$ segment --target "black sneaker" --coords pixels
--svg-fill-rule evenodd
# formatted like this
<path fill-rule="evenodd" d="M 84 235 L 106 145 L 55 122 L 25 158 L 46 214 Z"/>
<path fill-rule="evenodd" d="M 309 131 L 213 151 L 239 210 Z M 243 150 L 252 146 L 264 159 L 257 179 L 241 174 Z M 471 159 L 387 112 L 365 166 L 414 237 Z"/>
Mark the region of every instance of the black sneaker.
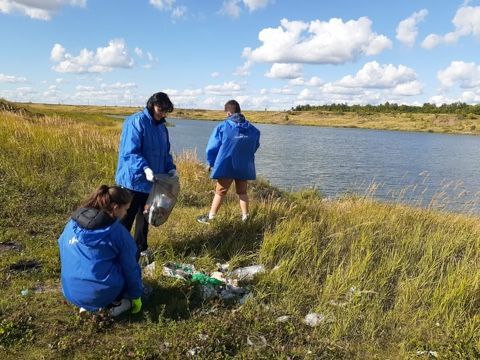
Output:
<path fill-rule="evenodd" d="M 198 223 L 209 225 L 212 219 L 210 219 L 208 215 L 201 215 L 196 218 L 197 222 L 200 222 Z"/>

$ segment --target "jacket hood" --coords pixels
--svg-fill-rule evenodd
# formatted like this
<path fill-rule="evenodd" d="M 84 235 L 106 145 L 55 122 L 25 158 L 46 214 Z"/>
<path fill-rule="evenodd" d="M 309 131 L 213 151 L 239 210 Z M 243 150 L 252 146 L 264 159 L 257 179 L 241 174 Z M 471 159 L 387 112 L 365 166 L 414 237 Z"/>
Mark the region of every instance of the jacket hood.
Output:
<path fill-rule="evenodd" d="M 152 124 L 157 125 L 166 123 L 166 119 L 164 118 L 163 118 L 159 121 L 155 120 L 148 109 L 148 108 L 145 107 L 143 111 L 144 114 L 149 118 L 152 123 Z"/>
<path fill-rule="evenodd" d="M 103 228 L 112 225 L 116 219 L 111 217 L 111 216 L 102 210 L 100 210 L 93 208 L 81 208 L 76 210 L 72 216 L 72 219 L 79 225 L 83 228 L 89 230 L 93 230 Z"/>
<path fill-rule="evenodd" d="M 227 121 L 229 121 L 235 125 L 240 127 L 247 128 L 251 125 L 250 124 L 246 119 L 243 114 L 237 113 L 230 115 L 227 119 Z"/>
<path fill-rule="evenodd" d="M 90 246 L 96 246 L 99 242 L 103 241 L 106 236 L 111 233 L 115 223 L 117 222 L 117 219 L 113 218 L 102 210 L 98 210 L 93 208 L 80 208 L 72 215 L 73 225 L 73 230 L 80 242 Z"/>

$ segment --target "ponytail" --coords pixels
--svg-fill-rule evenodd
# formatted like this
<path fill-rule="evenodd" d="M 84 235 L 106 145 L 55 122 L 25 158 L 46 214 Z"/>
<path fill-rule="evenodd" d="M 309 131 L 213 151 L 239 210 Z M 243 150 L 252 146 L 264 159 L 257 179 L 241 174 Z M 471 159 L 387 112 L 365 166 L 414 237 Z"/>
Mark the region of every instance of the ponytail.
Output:
<path fill-rule="evenodd" d="M 120 206 L 125 205 L 131 202 L 132 196 L 130 192 L 126 189 L 122 188 L 118 186 L 113 186 L 101 185 L 83 202 L 82 207 L 89 208 L 94 208 L 99 210 L 103 210 L 110 213 L 113 209 L 114 205 L 118 205 Z"/>

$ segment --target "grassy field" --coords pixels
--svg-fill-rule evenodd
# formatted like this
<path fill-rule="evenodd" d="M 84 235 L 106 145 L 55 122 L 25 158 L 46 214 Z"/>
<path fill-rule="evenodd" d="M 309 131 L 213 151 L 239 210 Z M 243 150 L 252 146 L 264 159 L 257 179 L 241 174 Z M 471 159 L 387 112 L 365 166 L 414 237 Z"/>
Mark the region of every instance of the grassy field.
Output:
<path fill-rule="evenodd" d="M 360 114 L 347 112 L 341 113 L 322 111 L 244 111 L 245 117 L 255 123 L 315 126 L 390 130 L 461 134 L 469 134 L 476 135 L 480 134 L 480 116 L 472 114 L 467 115 L 441 114 L 423 114 L 411 113 L 397 114 L 393 113 L 371 114 Z M 57 116 L 61 115 L 75 118 L 82 114 L 88 114 L 99 121 L 107 115 L 128 115 L 140 109 L 140 108 L 117 107 L 53 105 L 39 104 L 19 104 L 35 112 L 40 112 Z M 176 109 L 170 117 L 203 120 L 222 120 L 226 117 L 224 111 L 216 110 Z"/>
<path fill-rule="evenodd" d="M 152 229 L 149 242 L 158 263 L 172 261 L 192 263 L 199 269 L 212 271 L 218 262 L 229 262 L 231 267 L 261 263 L 268 269 L 251 284 L 252 296 L 244 305 L 225 305 L 218 301 L 201 301 L 196 288 L 158 273 L 146 281 L 153 287 L 153 293 L 141 314 L 124 316 L 114 321 L 92 317 L 83 320 L 59 292 L 59 268 L 57 239 L 66 221 L 81 199 L 102 183 L 112 184 L 121 122 L 98 114 L 97 109 L 55 108 L 40 106 L 31 111 L 47 113 L 43 116 L 12 110 L 0 113 L 0 359 L 164 359 L 168 358 L 317 359 L 472 359 L 480 357 L 480 218 L 456 214 L 441 213 L 391 204 L 379 203 L 367 198 L 349 196 L 336 201 L 325 201 L 315 192 L 283 193 L 261 180 L 253 183 L 250 189 L 253 205 L 249 223 L 239 221 L 236 198 L 230 196 L 217 221 L 208 227 L 197 224 L 194 218 L 207 209 L 211 200 L 213 184 L 193 154 L 176 155 L 182 189 L 178 205 L 165 225 Z M 316 327 L 307 326 L 302 320 L 310 311 L 322 314 L 324 320 Z M 21 271 L 21 261 L 36 265 L 33 269 Z M 283 323 L 276 320 L 281 316 L 290 316 Z"/>

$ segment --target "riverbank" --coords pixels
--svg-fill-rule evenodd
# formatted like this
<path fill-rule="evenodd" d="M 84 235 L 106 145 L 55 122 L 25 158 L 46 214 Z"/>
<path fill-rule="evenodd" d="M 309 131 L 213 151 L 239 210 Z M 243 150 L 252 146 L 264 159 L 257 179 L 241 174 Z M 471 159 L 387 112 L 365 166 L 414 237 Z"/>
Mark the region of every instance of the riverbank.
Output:
<path fill-rule="evenodd" d="M 408 113 L 399 114 L 395 113 L 366 113 L 362 114 L 351 112 L 305 111 L 293 111 L 244 111 L 245 116 L 251 121 L 255 123 L 293 125 L 351 128 L 404 131 L 480 135 L 480 116 L 472 114 L 467 115 Z M 141 109 L 133 107 L 91 106 L 32 104 L 19 104 L 19 106 L 24 107 L 32 111 L 47 114 L 58 114 L 71 117 L 77 117 L 85 115 L 102 117 L 108 115 L 128 115 Z M 177 109 L 169 116 L 176 118 L 199 120 L 221 120 L 225 119 L 225 113 L 219 110 Z"/>
<path fill-rule="evenodd" d="M 252 201 L 251 220 L 245 224 L 238 220 L 238 200 L 231 194 L 216 222 L 209 226 L 196 223 L 195 217 L 207 210 L 211 200 L 213 184 L 202 165 L 190 154 L 182 154 L 176 159 L 181 181 L 181 196 L 166 225 L 152 229 L 149 241 L 156 263 L 171 261 L 191 263 L 203 271 L 216 270 L 216 263 L 229 263 L 231 268 L 253 264 L 263 264 L 267 270 L 250 285 L 251 296 L 243 305 L 201 300 L 195 287 L 156 273 L 146 281 L 154 289 L 141 314 L 124 316 L 115 321 L 79 317 L 76 310 L 64 300 L 59 290 L 59 265 L 56 241 L 66 221 L 81 199 L 101 183 L 112 183 L 120 128 L 118 121 L 110 118 L 92 120 L 87 116 L 71 118 L 54 114 L 39 116 L 1 112 L 0 117 L 0 265 L 0 355 L 2 359 L 59 358 L 100 358 L 123 359 L 181 358 L 193 355 L 202 358 L 319 358 L 332 359 L 397 358 L 428 358 L 431 353 L 444 358 L 478 358 L 480 354 L 479 316 L 480 262 L 480 229 L 478 217 L 441 213 L 391 204 L 383 204 L 364 197 L 350 196 L 334 201 L 326 201 L 313 191 L 293 193 L 282 192 L 263 181 L 253 182 L 250 191 Z M 305 315 L 313 312 L 319 314 L 317 327 L 304 324 Z"/>

